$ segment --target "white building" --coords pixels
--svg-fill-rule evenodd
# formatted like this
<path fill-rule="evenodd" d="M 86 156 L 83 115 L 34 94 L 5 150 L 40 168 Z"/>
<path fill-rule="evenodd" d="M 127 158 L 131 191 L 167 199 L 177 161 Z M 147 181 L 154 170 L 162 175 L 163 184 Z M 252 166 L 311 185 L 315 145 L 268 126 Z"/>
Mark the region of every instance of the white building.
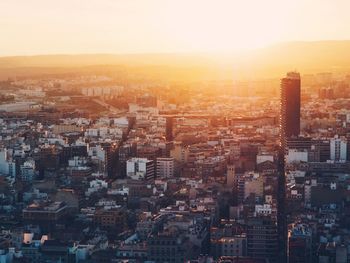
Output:
<path fill-rule="evenodd" d="M 25 111 L 29 111 L 29 110 L 34 108 L 38 105 L 36 103 L 32 102 L 13 102 L 15 103 L 4 104 L 0 105 L 0 111 L 9 112 Z"/>
<path fill-rule="evenodd" d="M 99 134 L 99 130 L 96 128 L 88 128 L 90 129 L 86 129 L 84 136 L 87 137 L 97 137 Z"/>
<path fill-rule="evenodd" d="M 157 158 L 157 159 L 156 167 L 157 177 L 164 178 L 170 178 L 174 176 L 174 159 L 172 158 Z"/>
<path fill-rule="evenodd" d="M 289 148 L 288 153 L 286 156 L 286 163 L 295 163 L 304 162 L 308 162 L 308 152 L 306 151 L 299 151 L 295 149 L 290 149 Z"/>
<path fill-rule="evenodd" d="M 128 178 L 136 180 L 150 180 L 154 179 L 155 175 L 154 163 L 153 160 L 149 160 L 146 158 L 132 158 L 127 161 L 127 165 L 126 169 L 127 169 L 126 173 Z"/>
<path fill-rule="evenodd" d="M 81 93 L 86 96 L 118 96 L 124 91 L 124 87 L 122 86 L 105 86 L 103 87 L 84 87 L 81 89 Z"/>
<path fill-rule="evenodd" d="M 25 161 L 24 164 L 20 166 L 20 173 L 21 181 L 26 182 L 31 182 L 35 177 L 35 164 L 34 160 L 27 160 L 29 161 Z"/>
<path fill-rule="evenodd" d="M 16 173 L 16 169 L 15 162 L 11 161 L 8 155 L 7 149 L 6 148 L 0 150 L 0 174 L 7 176 L 9 176 L 15 178 Z"/>
<path fill-rule="evenodd" d="M 337 136 L 336 136 L 330 140 L 330 156 L 331 160 L 338 161 L 345 161 L 347 158 L 347 143 L 346 139 L 342 137 L 340 138 Z"/>
<path fill-rule="evenodd" d="M 88 156 L 92 158 L 93 159 L 97 159 L 102 162 L 105 162 L 106 160 L 106 152 L 101 145 L 97 144 L 99 145 L 91 146 L 89 144 L 88 149 Z"/>
<path fill-rule="evenodd" d="M 108 184 L 107 182 L 103 180 L 96 179 L 90 182 L 90 186 L 85 193 L 86 196 L 90 196 L 91 194 L 99 191 L 103 189 L 107 189 L 108 188 Z"/>
<path fill-rule="evenodd" d="M 107 150 L 104 149 L 102 145 L 98 144 L 96 145 L 88 145 L 88 155 L 91 159 L 94 164 L 98 166 L 98 172 L 104 175 L 105 176 L 107 176 L 108 162 L 108 154 Z"/>
<path fill-rule="evenodd" d="M 274 205 L 264 203 L 266 204 L 259 205 L 255 205 L 255 216 L 261 215 L 266 216 L 274 214 L 276 214 L 276 208 L 272 206 Z"/>

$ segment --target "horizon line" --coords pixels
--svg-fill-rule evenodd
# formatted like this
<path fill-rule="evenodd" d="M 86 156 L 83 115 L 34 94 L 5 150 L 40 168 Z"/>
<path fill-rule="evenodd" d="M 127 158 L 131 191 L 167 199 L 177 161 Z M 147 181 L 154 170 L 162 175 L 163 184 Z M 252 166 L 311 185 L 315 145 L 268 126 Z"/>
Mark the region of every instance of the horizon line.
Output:
<path fill-rule="evenodd" d="M 0 58 L 8 58 L 25 57 L 64 56 L 91 56 L 95 55 L 112 56 L 129 56 L 152 55 L 212 55 L 229 54 L 233 54 L 243 52 L 262 50 L 268 48 L 273 48 L 271 47 L 287 44 L 310 43 L 317 43 L 324 42 L 322 43 L 331 42 L 350 42 L 350 39 L 324 39 L 322 40 L 298 40 L 284 41 L 272 43 L 265 45 L 261 47 L 249 48 L 237 48 L 230 50 L 213 50 L 191 51 L 185 51 L 187 50 L 179 51 L 166 51 L 158 52 L 154 51 L 136 52 L 85 52 L 81 53 L 77 52 L 62 52 L 44 53 L 22 54 L 4 55 L 0 55 Z"/>

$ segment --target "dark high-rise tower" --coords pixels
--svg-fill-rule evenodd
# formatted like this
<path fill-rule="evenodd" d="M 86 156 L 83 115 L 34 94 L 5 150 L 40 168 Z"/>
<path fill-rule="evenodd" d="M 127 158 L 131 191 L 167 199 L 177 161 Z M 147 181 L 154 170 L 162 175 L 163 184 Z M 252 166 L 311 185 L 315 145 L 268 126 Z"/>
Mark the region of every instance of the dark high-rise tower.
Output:
<path fill-rule="evenodd" d="M 280 147 L 278 157 L 279 182 L 278 183 L 278 214 L 277 218 L 279 242 L 279 249 L 278 262 L 285 263 L 287 262 L 287 240 L 288 236 L 286 211 L 285 209 L 286 203 L 285 196 L 286 198 L 285 183 L 286 185 L 285 176 L 285 161 L 284 156 L 286 149 L 286 142 L 289 138 L 298 136 L 300 132 L 300 82 L 300 74 L 296 72 L 289 72 L 281 81 L 281 103 L 280 126 Z"/>
<path fill-rule="evenodd" d="M 300 134 L 300 92 L 301 88 L 300 74 L 296 72 L 288 72 L 286 77 L 281 80 L 281 133 L 282 145 L 285 140 L 292 137 L 296 137 Z"/>

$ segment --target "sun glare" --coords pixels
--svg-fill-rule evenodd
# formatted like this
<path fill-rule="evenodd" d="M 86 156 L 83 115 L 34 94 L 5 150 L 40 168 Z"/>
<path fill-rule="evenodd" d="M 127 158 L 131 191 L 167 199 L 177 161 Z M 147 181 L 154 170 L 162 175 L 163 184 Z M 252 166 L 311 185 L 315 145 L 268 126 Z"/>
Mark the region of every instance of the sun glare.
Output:
<path fill-rule="evenodd" d="M 165 6 L 163 18 L 160 28 L 163 34 L 176 41 L 176 44 L 182 46 L 187 50 L 207 50 L 224 51 L 257 48 L 276 42 L 283 40 L 284 35 L 283 31 L 287 26 L 286 15 L 277 13 L 275 15 L 268 4 L 267 6 L 263 1 L 257 1 L 254 3 L 251 1 L 221 1 L 218 6 L 217 3 L 205 1 L 204 2 L 192 1 L 185 8 L 181 5 L 174 4 Z M 279 7 L 279 1 L 275 1 L 276 7 Z"/>

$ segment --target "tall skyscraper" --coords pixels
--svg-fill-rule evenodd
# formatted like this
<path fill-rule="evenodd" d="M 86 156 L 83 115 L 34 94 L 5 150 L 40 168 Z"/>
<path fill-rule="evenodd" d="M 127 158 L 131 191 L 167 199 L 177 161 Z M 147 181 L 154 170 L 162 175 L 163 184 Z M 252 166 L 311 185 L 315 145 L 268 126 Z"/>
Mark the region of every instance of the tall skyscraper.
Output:
<path fill-rule="evenodd" d="M 301 88 L 300 74 L 297 72 L 288 72 L 286 76 L 281 81 L 281 133 L 282 145 L 286 139 L 293 137 L 297 137 L 300 132 L 300 104 L 301 106 L 300 99 Z"/>
<path fill-rule="evenodd" d="M 288 234 L 285 209 L 286 196 L 285 185 L 285 156 L 287 140 L 293 137 L 297 137 L 300 132 L 300 95 L 301 87 L 300 74 L 296 72 L 289 72 L 281 81 L 281 103 L 280 126 L 280 148 L 278 160 L 279 173 L 278 192 L 278 214 L 277 218 L 279 243 L 279 251 L 278 262 L 285 263 L 287 262 L 287 242 Z"/>

